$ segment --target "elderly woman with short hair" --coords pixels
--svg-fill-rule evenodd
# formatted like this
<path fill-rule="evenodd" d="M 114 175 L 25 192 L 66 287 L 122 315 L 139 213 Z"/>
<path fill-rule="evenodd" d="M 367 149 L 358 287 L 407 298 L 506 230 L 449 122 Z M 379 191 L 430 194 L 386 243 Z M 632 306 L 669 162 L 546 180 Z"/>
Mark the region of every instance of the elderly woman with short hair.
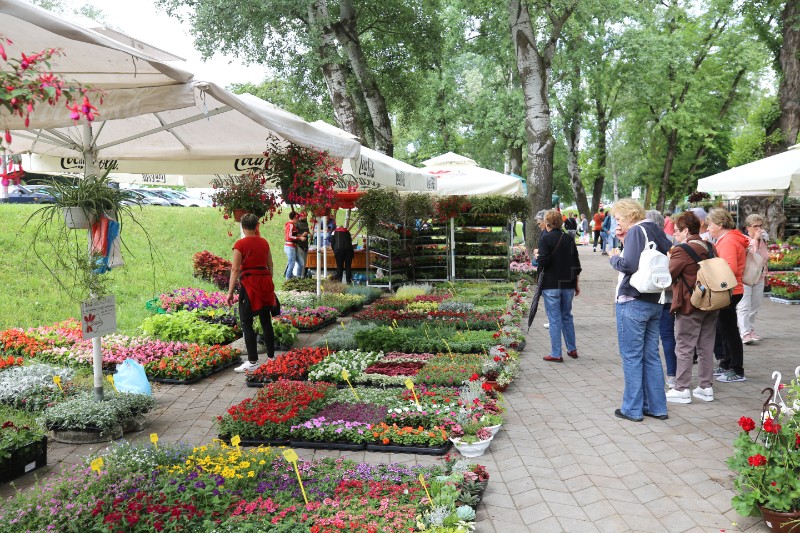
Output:
<path fill-rule="evenodd" d="M 541 288 L 549 323 L 551 347 L 550 354 L 542 358 L 549 362 L 563 362 L 561 338 L 562 334 L 567 348 L 567 354 L 574 359 L 578 358 L 572 311 L 572 299 L 580 293 L 578 279 L 581 272 L 581 266 L 575 241 L 562 231 L 563 217 L 557 210 L 549 210 L 544 214 L 543 223 L 545 231 L 539 240 L 539 248 L 534 251 L 540 268 L 539 275 L 543 276 Z"/>
<path fill-rule="evenodd" d="M 624 251 L 613 249 L 609 261 L 613 268 L 619 272 L 615 297 L 618 340 L 625 381 L 621 408 L 614 411 L 617 417 L 636 422 L 642 421 L 645 415 L 663 420 L 667 418 L 667 406 L 664 388 L 664 376 L 658 348 L 659 338 L 659 328 L 662 306 L 659 302 L 659 294 L 640 293 L 630 283 L 631 276 L 639 269 L 639 259 L 647 241 L 654 242 L 658 251 L 666 254 L 672 244 L 654 222 L 645 219 L 645 211 L 641 204 L 629 197 L 615 203 L 613 213 L 618 223 L 617 233 L 624 242 Z"/>
<path fill-rule="evenodd" d="M 744 344 L 750 344 L 763 340 L 755 332 L 754 323 L 763 298 L 767 269 L 765 268 L 756 283 L 752 286 L 744 285 L 742 299 L 736 307 L 739 330 Z M 769 259 L 768 240 L 768 235 L 764 228 L 765 219 L 759 214 L 753 213 L 748 216 L 745 221 L 749 242 L 748 250 L 762 257 L 765 267 Z"/>

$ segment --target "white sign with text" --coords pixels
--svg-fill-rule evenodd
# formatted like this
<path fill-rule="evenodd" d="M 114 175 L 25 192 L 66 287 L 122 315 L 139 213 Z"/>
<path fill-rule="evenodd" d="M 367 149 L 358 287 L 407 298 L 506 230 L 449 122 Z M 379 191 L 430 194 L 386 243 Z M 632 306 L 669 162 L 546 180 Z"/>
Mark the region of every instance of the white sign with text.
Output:
<path fill-rule="evenodd" d="M 103 335 L 115 332 L 117 328 L 116 319 L 115 296 L 109 296 L 101 299 L 94 299 L 81 302 L 81 316 L 82 336 L 84 340 L 99 337 Z"/>

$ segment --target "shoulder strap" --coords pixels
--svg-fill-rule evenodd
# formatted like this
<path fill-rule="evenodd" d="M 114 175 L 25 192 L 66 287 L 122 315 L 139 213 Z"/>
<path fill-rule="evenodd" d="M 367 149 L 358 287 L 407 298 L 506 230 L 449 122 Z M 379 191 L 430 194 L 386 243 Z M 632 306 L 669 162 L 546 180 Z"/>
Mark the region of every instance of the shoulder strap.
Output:
<path fill-rule="evenodd" d="M 553 250 L 553 255 L 554 255 L 560 244 L 564 234 L 561 232 L 556 246 Z"/>

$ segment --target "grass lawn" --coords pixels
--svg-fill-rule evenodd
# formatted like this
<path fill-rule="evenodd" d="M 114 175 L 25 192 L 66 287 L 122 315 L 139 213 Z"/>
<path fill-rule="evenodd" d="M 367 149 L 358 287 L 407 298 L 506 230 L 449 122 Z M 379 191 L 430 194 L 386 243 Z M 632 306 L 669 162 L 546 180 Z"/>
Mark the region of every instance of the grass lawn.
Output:
<path fill-rule="evenodd" d="M 146 302 L 164 291 L 188 286 L 217 290 L 213 285 L 193 277 L 192 256 L 197 252 L 206 250 L 230 260 L 232 246 L 240 233 L 234 221 L 225 221 L 219 211 L 213 208 L 149 207 L 134 210 L 135 216 L 149 234 L 155 249 L 151 258 L 144 231 L 129 219 L 122 219 L 122 238 L 130 251 L 123 250 L 125 266 L 104 275 L 110 277 L 110 293 L 116 296 L 118 332 L 126 334 L 138 334 L 137 328 L 150 313 L 144 307 Z M 0 301 L 0 330 L 16 327 L 24 328 L 48 324 L 79 315 L 81 303 L 68 295 L 57 283 L 47 269 L 30 249 L 33 228 L 22 226 L 37 206 L 16 204 L 0 204 L 0 285 L 3 297 Z M 272 247 L 275 272 L 284 272 L 287 258 L 283 252 L 283 225 L 288 215 L 287 210 L 262 227 L 262 234 Z M 282 276 L 275 276 L 277 288 L 282 286 Z M 75 230 L 75 234 L 82 238 L 83 230 Z"/>

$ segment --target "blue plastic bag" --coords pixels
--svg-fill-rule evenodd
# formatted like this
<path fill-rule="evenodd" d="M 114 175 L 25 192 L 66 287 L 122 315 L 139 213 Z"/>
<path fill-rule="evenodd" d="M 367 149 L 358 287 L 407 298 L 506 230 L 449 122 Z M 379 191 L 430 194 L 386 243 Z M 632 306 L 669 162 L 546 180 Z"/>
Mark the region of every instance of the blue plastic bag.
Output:
<path fill-rule="evenodd" d="M 143 365 L 130 358 L 117 365 L 117 371 L 114 376 L 114 383 L 117 390 L 122 392 L 151 395 L 151 387 L 146 375 Z"/>

